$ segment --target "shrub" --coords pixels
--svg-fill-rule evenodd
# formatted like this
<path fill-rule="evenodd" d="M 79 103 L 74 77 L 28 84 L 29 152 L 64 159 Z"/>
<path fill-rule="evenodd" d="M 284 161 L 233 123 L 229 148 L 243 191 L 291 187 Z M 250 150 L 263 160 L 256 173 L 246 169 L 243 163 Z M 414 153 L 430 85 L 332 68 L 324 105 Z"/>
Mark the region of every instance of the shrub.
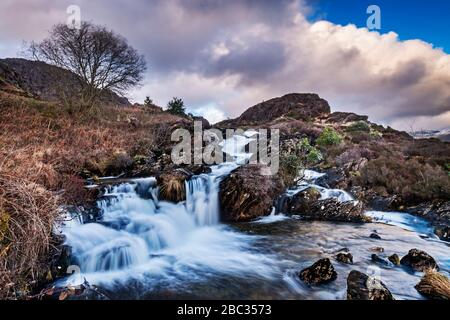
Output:
<path fill-rule="evenodd" d="M 367 122 L 363 121 L 358 121 L 348 126 L 346 129 L 347 132 L 354 132 L 359 131 L 366 132 L 370 132 L 371 129 L 370 126 Z"/>
<path fill-rule="evenodd" d="M 326 127 L 322 132 L 316 142 L 317 144 L 318 145 L 323 147 L 326 146 L 337 145 L 341 144 L 342 140 L 342 136 L 332 128 L 330 127 Z"/>
<path fill-rule="evenodd" d="M 293 185 L 297 182 L 301 172 L 304 168 L 303 163 L 300 157 L 294 154 L 282 154 L 280 158 L 280 174 L 283 181 L 285 185 L 289 186 Z"/>
<path fill-rule="evenodd" d="M 280 169 L 282 178 L 285 184 L 289 186 L 295 184 L 300 177 L 303 169 L 308 166 L 314 165 L 318 163 L 323 160 L 323 156 L 321 152 L 316 148 L 310 144 L 308 138 L 303 138 L 289 151 L 282 153 L 280 160 Z"/>
<path fill-rule="evenodd" d="M 351 142 L 355 144 L 359 144 L 362 142 L 366 141 L 370 141 L 372 139 L 372 135 L 371 137 L 370 133 L 362 131 L 356 131 L 351 133 Z"/>
<path fill-rule="evenodd" d="M 308 138 L 305 138 L 301 139 L 297 146 L 296 154 L 303 160 L 305 166 L 306 165 L 313 165 L 323 160 L 323 156 L 321 152 L 316 148 L 315 147 L 310 145 Z"/>
<path fill-rule="evenodd" d="M 174 97 L 168 104 L 167 107 L 167 111 L 172 114 L 176 115 L 185 116 L 185 106 L 183 100 L 179 98 Z"/>
<path fill-rule="evenodd" d="M 51 232 L 57 218 L 60 213 L 55 195 L 29 180 L 22 179 L 9 173 L 3 174 L 0 166 L 0 210 L 1 218 L 0 268 L 0 298 L 19 298 L 30 292 L 33 283 L 42 279 L 47 271 L 46 263 L 47 255 L 51 247 Z"/>
<path fill-rule="evenodd" d="M 126 172 L 132 168 L 134 164 L 133 158 L 132 158 L 125 152 L 118 152 L 113 154 L 110 158 L 101 163 L 100 168 L 103 175 L 118 175 Z"/>
<path fill-rule="evenodd" d="M 353 148 L 344 152 L 338 156 L 336 157 L 335 162 L 338 166 L 343 166 L 347 164 L 356 162 L 357 161 L 362 157 L 361 153 L 358 148 Z"/>
<path fill-rule="evenodd" d="M 384 157 L 369 161 L 367 165 L 361 169 L 361 175 L 355 178 L 355 183 L 377 190 L 383 190 L 388 194 L 401 196 L 403 200 L 413 203 L 437 199 L 446 199 L 450 197 L 450 179 L 440 167 L 427 164 L 420 164 L 416 159 L 404 160 L 400 158 Z"/>
<path fill-rule="evenodd" d="M 144 105 L 145 107 L 149 107 L 153 105 L 153 100 L 148 96 L 147 95 L 144 101 Z"/>

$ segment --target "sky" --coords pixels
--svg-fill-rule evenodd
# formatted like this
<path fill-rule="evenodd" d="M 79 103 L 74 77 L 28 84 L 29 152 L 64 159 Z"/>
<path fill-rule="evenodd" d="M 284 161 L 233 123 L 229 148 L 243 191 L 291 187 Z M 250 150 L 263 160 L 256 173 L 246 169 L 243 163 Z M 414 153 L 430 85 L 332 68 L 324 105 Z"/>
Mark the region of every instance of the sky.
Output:
<path fill-rule="evenodd" d="M 142 102 L 147 95 L 163 107 L 174 96 L 182 98 L 191 113 L 205 116 L 211 123 L 238 116 L 249 107 L 267 99 L 293 92 L 314 92 L 329 101 L 333 111 L 345 111 L 368 115 L 372 121 L 404 130 L 439 129 L 450 127 L 450 20 L 447 16 L 450 11 L 450 2 L 439 0 L 418 1 L 394 0 L 379 1 L 353 0 L 133 0 L 1 0 L 0 5 L 0 57 L 18 56 L 25 41 L 38 41 L 44 39 L 53 24 L 65 22 L 68 16 L 66 10 L 69 5 L 79 5 L 82 19 L 106 26 L 127 38 L 130 44 L 146 56 L 148 70 L 141 86 L 129 92 L 131 101 Z M 380 8 L 381 30 L 367 29 L 367 7 L 374 4 Z"/>

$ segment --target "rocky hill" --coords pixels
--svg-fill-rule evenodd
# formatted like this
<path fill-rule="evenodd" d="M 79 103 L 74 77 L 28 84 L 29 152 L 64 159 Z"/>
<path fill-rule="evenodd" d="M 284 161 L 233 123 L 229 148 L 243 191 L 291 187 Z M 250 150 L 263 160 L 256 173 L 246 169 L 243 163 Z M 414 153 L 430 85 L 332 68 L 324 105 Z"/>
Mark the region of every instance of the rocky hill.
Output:
<path fill-rule="evenodd" d="M 67 70 L 39 61 L 34 61 L 18 58 L 8 58 L 6 59 L 0 59 L 0 85 L 4 87 L 7 86 L 12 86 L 23 91 L 23 94 L 43 100 L 48 101 L 60 101 L 72 97 L 77 97 L 80 86 L 75 74 Z M 101 102 L 108 105 L 119 106 L 131 106 L 130 102 L 124 97 L 122 97 L 111 91 L 105 91 L 100 98 Z"/>
<path fill-rule="evenodd" d="M 230 120 L 226 120 L 217 124 L 216 127 L 225 127 L 244 126 L 254 124 L 268 123 L 269 122 L 279 118 L 286 117 L 299 120 L 306 120 L 319 117 L 330 113 L 330 107 L 327 101 L 321 98 L 316 94 L 307 93 L 303 94 L 296 93 L 292 93 L 286 95 L 268 100 L 260 103 L 246 110 L 241 116 L 236 119 Z"/>

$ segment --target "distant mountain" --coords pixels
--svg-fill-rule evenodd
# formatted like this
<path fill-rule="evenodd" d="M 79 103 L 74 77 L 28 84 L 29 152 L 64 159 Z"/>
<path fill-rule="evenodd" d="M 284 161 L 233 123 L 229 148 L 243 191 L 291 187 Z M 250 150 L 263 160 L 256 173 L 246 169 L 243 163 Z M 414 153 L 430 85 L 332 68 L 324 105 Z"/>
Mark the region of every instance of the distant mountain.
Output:
<path fill-rule="evenodd" d="M 39 61 L 34 61 L 18 58 L 8 58 L 6 59 L 0 59 L 0 85 L 6 86 L 9 85 L 21 89 L 26 94 L 47 101 L 60 101 L 68 97 L 77 97 L 80 86 L 76 75 L 70 71 Z M 127 106 L 131 105 L 127 98 L 122 97 L 111 91 L 106 90 L 100 98 L 101 102 L 110 105 Z"/>
<path fill-rule="evenodd" d="M 442 141 L 446 142 L 450 142 L 450 128 L 446 128 L 448 129 L 438 130 L 424 130 L 412 132 L 410 133 L 415 139 L 419 139 L 436 138 Z"/>

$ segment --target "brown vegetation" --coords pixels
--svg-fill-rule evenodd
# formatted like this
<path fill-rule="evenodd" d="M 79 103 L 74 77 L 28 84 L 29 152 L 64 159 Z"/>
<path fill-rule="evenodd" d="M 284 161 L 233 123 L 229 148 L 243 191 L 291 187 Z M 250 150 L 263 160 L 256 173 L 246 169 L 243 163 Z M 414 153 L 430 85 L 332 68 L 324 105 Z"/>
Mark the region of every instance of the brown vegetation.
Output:
<path fill-rule="evenodd" d="M 25 298 L 36 284 L 44 278 L 49 269 L 48 258 L 54 240 L 51 230 L 60 213 L 58 209 L 61 205 L 88 203 L 95 195 L 85 189 L 82 176 L 117 174 L 132 169 L 137 158 L 147 158 L 167 140 L 167 135 L 173 127 L 189 125 L 185 119 L 164 113 L 150 113 L 141 108 L 104 108 L 95 115 L 78 114 L 72 115 L 60 105 L 0 92 L 0 289 L 0 298 Z"/>
<path fill-rule="evenodd" d="M 431 299 L 450 300 L 450 281 L 447 277 L 442 274 L 435 271 L 427 271 L 423 278 L 421 280 L 415 287 L 419 293 Z"/>

